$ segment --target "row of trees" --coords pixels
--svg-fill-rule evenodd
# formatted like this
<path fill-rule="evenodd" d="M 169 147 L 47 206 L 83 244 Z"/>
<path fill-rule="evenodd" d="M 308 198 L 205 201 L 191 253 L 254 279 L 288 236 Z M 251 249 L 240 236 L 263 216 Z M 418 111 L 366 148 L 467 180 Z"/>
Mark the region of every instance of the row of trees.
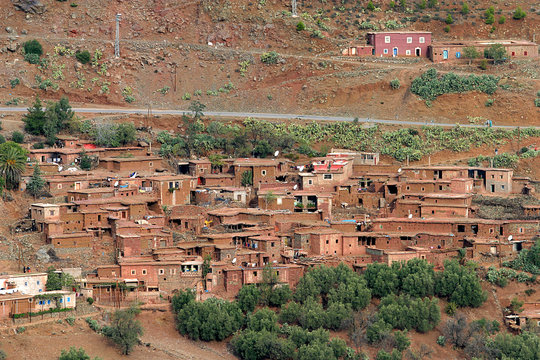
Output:
<path fill-rule="evenodd" d="M 394 263 L 390 266 L 377 263 L 369 264 L 365 273 L 365 279 L 374 296 L 383 297 L 392 294 L 407 294 L 414 297 L 422 297 L 435 295 L 446 298 L 450 301 L 461 307 L 467 306 L 478 307 L 486 300 L 487 295 L 483 293 L 479 279 L 474 270 L 460 264 L 454 260 L 444 262 L 444 271 L 435 273 L 431 264 L 424 260 L 414 259 L 404 264 Z"/>
<path fill-rule="evenodd" d="M 43 104 L 37 96 L 32 106 L 28 108 L 28 112 L 22 117 L 25 124 L 24 128 L 27 133 L 38 136 L 41 135 L 45 135 L 48 144 L 53 145 L 56 141 L 56 136 L 59 132 L 68 128 L 74 117 L 74 113 L 69 103 L 68 97 L 63 97 L 57 102 L 49 102 L 44 111 Z"/>

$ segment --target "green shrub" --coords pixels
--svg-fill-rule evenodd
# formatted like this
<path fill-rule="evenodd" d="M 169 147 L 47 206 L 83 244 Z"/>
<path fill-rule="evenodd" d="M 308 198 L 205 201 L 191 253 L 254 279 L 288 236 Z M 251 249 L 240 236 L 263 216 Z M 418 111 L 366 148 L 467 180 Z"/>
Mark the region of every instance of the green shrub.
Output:
<path fill-rule="evenodd" d="M 438 336 L 437 341 L 436 339 L 437 344 L 443 347 L 445 346 L 446 342 L 446 337 L 444 336 Z"/>
<path fill-rule="evenodd" d="M 302 21 L 299 21 L 296 26 L 296 30 L 298 31 L 302 31 L 305 30 L 306 26 L 305 25 Z"/>
<path fill-rule="evenodd" d="M 487 99 L 485 105 L 487 107 L 491 107 L 493 105 L 494 101 L 494 99 Z"/>
<path fill-rule="evenodd" d="M 43 54 L 43 50 L 42 46 L 39 42 L 39 41 L 34 39 L 26 42 L 23 45 L 24 50 L 25 54 L 35 54 L 39 57 Z"/>
<path fill-rule="evenodd" d="M 89 51 L 87 50 L 83 50 L 85 51 L 77 52 L 75 55 L 76 58 L 80 63 L 85 64 L 89 63 L 91 59 L 91 55 Z"/>
<path fill-rule="evenodd" d="M 371 0 L 368 2 L 367 9 L 370 11 L 374 11 L 375 9 L 375 7 L 372 1 L 373 0 Z"/>
<path fill-rule="evenodd" d="M 20 84 L 20 80 L 19 78 L 15 78 L 15 79 L 10 80 L 10 85 L 12 89 L 16 87 L 16 86 Z"/>
<path fill-rule="evenodd" d="M 454 22 L 452 17 L 451 14 L 448 14 L 445 21 L 448 25 L 453 23 Z"/>
<path fill-rule="evenodd" d="M 19 144 L 22 144 L 24 140 L 24 136 L 21 132 L 17 131 L 14 131 L 12 135 L 12 141 Z"/>
<path fill-rule="evenodd" d="M 445 312 L 449 315 L 451 316 L 455 315 L 455 314 L 457 310 L 457 305 L 453 302 L 448 302 L 445 308 Z"/>
<path fill-rule="evenodd" d="M 394 79 L 390 81 L 390 84 L 391 88 L 395 90 L 400 88 L 400 83 L 399 79 Z"/>
<path fill-rule="evenodd" d="M 450 32 L 451 29 L 449 25 L 448 25 L 446 26 L 445 26 L 443 30 L 447 33 Z"/>
<path fill-rule="evenodd" d="M 93 319 L 88 317 L 85 320 L 91 329 L 96 332 L 100 332 L 101 331 L 101 327 L 100 327 L 98 322 L 97 321 Z"/>
<path fill-rule="evenodd" d="M 540 98 L 536 98 L 534 101 L 536 107 L 540 107 Z"/>
<path fill-rule="evenodd" d="M 79 6 L 77 5 L 79 4 L 74 3 L 71 3 L 70 6 L 74 8 Z"/>
<path fill-rule="evenodd" d="M 89 305 L 92 305 L 94 303 L 94 299 L 92 297 L 88 297 L 86 300 Z"/>
<path fill-rule="evenodd" d="M 500 24 L 504 24 L 506 20 L 506 17 L 503 15 L 502 14 L 499 18 L 498 23 Z"/>
<path fill-rule="evenodd" d="M 67 317 L 65 320 L 68 324 L 72 326 L 73 324 L 74 326 L 75 321 L 75 317 L 69 316 L 71 317 Z"/>
<path fill-rule="evenodd" d="M 22 327 L 18 327 L 16 330 L 17 333 L 20 334 L 24 333 L 26 329 L 24 326 L 20 326 Z"/>
<path fill-rule="evenodd" d="M 469 11 L 469 6 L 467 2 L 464 2 L 462 6 L 461 12 L 463 15 L 467 15 L 468 14 L 470 10 Z"/>
<path fill-rule="evenodd" d="M 191 94 L 188 92 L 187 92 L 182 96 L 182 100 L 191 100 Z"/>
<path fill-rule="evenodd" d="M 260 57 L 261 62 L 265 63 L 266 64 L 275 64 L 277 63 L 279 59 L 279 55 L 278 53 L 274 51 L 270 51 L 270 52 L 263 53 Z"/>
<path fill-rule="evenodd" d="M 31 64 L 38 64 L 40 61 L 40 56 L 37 54 L 32 53 L 28 53 L 24 55 L 24 60 Z"/>
<path fill-rule="evenodd" d="M 480 63 L 479 65 L 480 69 L 485 70 L 487 70 L 488 63 L 487 60 L 483 59 Z"/>
<path fill-rule="evenodd" d="M 522 8 L 521 7 L 517 7 L 515 11 L 514 10 L 513 18 L 517 20 L 520 20 L 526 17 L 526 12 L 522 10 Z"/>
<path fill-rule="evenodd" d="M 496 90 L 498 86 L 499 78 L 491 75 L 485 75 L 479 76 L 475 75 L 463 76 L 457 75 L 451 72 L 439 77 L 435 69 L 430 69 L 419 77 L 415 78 L 411 85 L 411 92 L 421 97 L 426 100 L 434 100 L 439 96 L 446 93 L 459 93 L 477 90 L 489 94 L 493 94 Z"/>

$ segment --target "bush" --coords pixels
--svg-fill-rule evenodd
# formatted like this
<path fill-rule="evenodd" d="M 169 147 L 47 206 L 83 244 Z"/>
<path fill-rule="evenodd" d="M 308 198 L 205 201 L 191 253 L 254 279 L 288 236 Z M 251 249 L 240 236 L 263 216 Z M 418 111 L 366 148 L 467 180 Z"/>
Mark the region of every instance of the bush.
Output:
<path fill-rule="evenodd" d="M 16 86 L 20 84 L 20 80 L 19 78 L 15 78 L 15 79 L 10 80 L 10 85 L 12 89 L 16 87 Z"/>
<path fill-rule="evenodd" d="M 400 81 L 397 79 L 393 79 L 395 80 L 391 80 L 390 83 L 391 88 L 395 90 L 400 88 Z"/>
<path fill-rule="evenodd" d="M 264 53 L 260 56 L 261 62 L 262 62 L 266 64 L 277 64 L 277 63 L 279 59 L 279 55 L 277 52 L 273 51 Z"/>
<path fill-rule="evenodd" d="M 487 70 L 488 63 L 487 60 L 483 59 L 480 63 L 479 67 L 481 68 L 479 69 L 486 70 Z"/>
<path fill-rule="evenodd" d="M 75 55 L 76 58 L 80 63 L 85 64 L 89 63 L 91 59 L 91 55 L 89 51 L 87 50 L 85 50 L 81 52 L 77 52 Z"/>
<path fill-rule="evenodd" d="M 33 149 L 43 149 L 45 148 L 45 144 L 42 142 L 36 142 L 38 143 L 34 143 L 32 146 Z"/>
<path fill-rule="evenodd" d="M 439 96 L 446 93 L 459 93 L 477 90 L 491 95 L 497 90 L 498 86 L 499 78 L 491 75 L 483 75 L 479 76 L 475 75 L 464 76 L 460 76 L 450 72 L 445 74 L 440 78 L 435 69 L 430 69 L 419 77 L 415 78 L 411 85 L 411 92 L 422 97 L 424 100 L 434 100 Z"/>
<path fill-rule="evenodd" d="M 25 54 L 35 54 L 39 57 L 43 54 L 43 50 L 42 46 L 39 42 L 39 41 L 34 39 L 26 42 L 23 45 L 24 50 Z"/>
<path fill-rule="evenodd" d="M 296 30 L 298 31 L 302 31 L 305 30 L 306 26 L 305 25 L 302 21 L 299 21 L 296 26 Z"/>
<path fill-rule="evenodd" d="M 24 333 L 26 329 L 24 326 L 20 326 L 22 327 L 18 327 L 16 330 L 17 333 L 20 334 Z"/>
<path fill-rule="evenodd" d="M 88 304 L 91 305 L 94 303 L 94 299 L 91 297 L 89 297 L 86 299 Z"/>
<path fill-rule="evenodd" d="M 179 291 L 175 294 L 174 295 L 171 302 L 172 304 L 173 312 L 177 314 L 188 304 L 194 301 L 195 301 L 195 294 L 193 290 L 189 289 L 185 289 Z"/>
<path fill-rule="evenodd" d="M 491 107 L 493 105 L 494 101 L 494 99 L 487 99 L 485 105 L 487 107 Z"/>
<path fill-rule="evenodd" d="M 245 312 L 252 312 L 255 308 L 259 301 L 261 294 L 259 290 L 256 285 L 250 284 L 252 285 L 244 285 L 237 294 L 237 298 L 238 304 L 241 310 Z"/>
<path fill-rule="evenodd" d="M 446 304 L 445 311 L 448 315 L 453 316 L 454 316 L 457 311 L 457 306 L 454 302 L 450 302 Z"/>
<path fill-rule="evenodd" d="M 456 260 L 444 262 L 444 271 L 436 274 L 436 294 L 443 297 L 446 297 L 460 307 L 469 306 L 474 307 L 478 307 L 487 299 L 487 295 L 483 292 L 477 275 L 471 270 L 459 264 Z"/>
<path fill-rule="evenodd" d="M 447 33 L 450 32 L 451 29 L 449 25 L 448 25 L 446 26 L 445 26 L 443 30 Z"/>
<path fill-rule="evenodd" d="M 521 7 L 517 7 L 515 11 L 514 10 L 513 18 L 517 20 L 520 20 L 526 17 L 526 12 L 522 10 L 522 8 Z"/>
<path fill-rule="evenodd" d="M 91 329 L 96 332 L 100 332 L 101 330 L 101 328 L 96 320 L 92 319 L 88 317 L 85 320 Z"/>
<path fill-rule="evenodd" d="M 470 10 L 469 11 L 469 6 L 467 2 L 464 2 L 462 6 L 461 13 L 464 15 L 468 14 Z"/>
<path fill-rule="evenodd" d="M 492 59 L 494 60 L 494 64 L 498 64 L 502 63 L 507 60 L 507 55 L 506 48 L 501 44 L 493 44 L 488 48 L 484 49 L 484 57 L 487 59 Z"/>
<path fill-rule="evenodd" d="M 506 20 L 506 17 L 503 15 L 502 14 L 499 18 L 498 23 L 500 24 L 504 24 Z"/>
<path fill-rule="evenodd" d="M 453 23 L 454 22 L 452 17 L 451 14 L 448 14 L 445 21 L 447 25 L 448 24 L 449 25 Z"/>
<path fill-rule="evenodd" d="M 372 1 L 373 0 L 371 0 L 368 2 L 367 9 L 370 11 L 374 11 L 375 9 L 375 7 Z"/>
<path fill-rule="evenodd" d="M 540 107 L 540 98 L 536 98 L 534 102 L 536 107 Z"/>
<path fill-rule="evenodd" d="M 65 320 L 68 324 L 72 326 L 73 324 L 74 326 L 75 321 L 75 317 L 69 316 L 71 317 L 67 317 Z"/>
<path fill-rule="evenodd" d="M 12 141 L 16 143 L 21 144 L 24 142 L 24 135 L 20 132 L 18 131 L 14 131 L 12 135 Z"/>
<path fill-rule="evenodd" d="M 444 336 L 438 336 L 437 341 L 436 339 L 437 344 L 443 347 L 445 346 L 446 342 L 446 337 Z"/>
<path fill-rule="evenodd" d="M 417 298 L 412 298 L 408 295 L 402 295 L 398 296 L 390 295 L 381 300 L 379 307 L 379 314 L 380 318 L 393 327 L 402 330 L 407 330 L 414 329 L 423 333 L 430 331 L 440 322 L 440 309 L 438 305 L 438 299 L 434 298 L 430 299 L 427 297 L 423 299 Z"/>
<path fill-rule="evenodd" d="M 27 53 L 29 54 L 25 54 L 24 59 L 26 61 L 31 64 L 37 64 L 40 62 L 40 58 L 39 55 L 31 53 Z"/>

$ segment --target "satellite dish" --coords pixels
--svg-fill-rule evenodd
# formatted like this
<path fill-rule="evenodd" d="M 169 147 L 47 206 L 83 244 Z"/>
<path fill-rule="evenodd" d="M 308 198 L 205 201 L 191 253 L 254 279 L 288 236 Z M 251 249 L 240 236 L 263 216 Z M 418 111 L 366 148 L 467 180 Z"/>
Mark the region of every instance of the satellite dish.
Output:
<path fill-rule="evenodd" d="M 408 218 L 410 219 L 414 216 L 412 214 L 408 214 Z"/>
<path fill-rule="evenodd" d="M 399 174 L 402 170 L 400 167 L 398 170 L 398 172 Z"/>
<path fill-rule="evenodd" d="M 277 263 L 277 260 L 274 260 L 273 263 Z"/>
<path fill-rule="evenodd" d="M 116 181 L 114 185 L 114 187 L 117 187 L 119 185 L 119 181 Z"/>
<path fill-rule="evenodd" d="M 256 265 L 256 263 L 252 263 L 252 267 L 255 267 Z"/>
<path fill-rule="evenodd" d="M 293 187 L 294 190 L 297 190 L 298 188 L 298 184 L 295 184 Z"/>
<path fill-rule="evenodd" d="M 277 157 L 279 155 L 279 151 L 277 151 L 274 153 L 274 157 Z"/>
<path fill-rule="evenodd" d="M 509 236 L 508 237 L 508 241 L 511 241 L 513 238 L 513 236 L 511 235 Z"/>
<path fill-rule="evenodd" d="M 233 258 L 232 263 L 235 264 L 237 260 L 236 258 Z"/>

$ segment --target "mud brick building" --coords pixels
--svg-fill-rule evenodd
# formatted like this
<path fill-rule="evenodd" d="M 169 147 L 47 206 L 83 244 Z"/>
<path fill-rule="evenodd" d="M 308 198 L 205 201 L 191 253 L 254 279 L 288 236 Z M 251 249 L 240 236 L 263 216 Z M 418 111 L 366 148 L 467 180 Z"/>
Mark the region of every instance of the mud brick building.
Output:
<path fill-rule="evenodd" d="M 520 40 L 489 40 L 467 41 L 439 42 L 433 42 L 429 47 L 429 58 L 434 62 L 458 61 L 464 57 L 464 49 L 467 47 L 474 47 L 483 56 L 484 50 L 496 44 L 501 44 L 506 50 L 508 59 L 519 58 L 538 58 L 538 45 L 532 42 Z"/>

